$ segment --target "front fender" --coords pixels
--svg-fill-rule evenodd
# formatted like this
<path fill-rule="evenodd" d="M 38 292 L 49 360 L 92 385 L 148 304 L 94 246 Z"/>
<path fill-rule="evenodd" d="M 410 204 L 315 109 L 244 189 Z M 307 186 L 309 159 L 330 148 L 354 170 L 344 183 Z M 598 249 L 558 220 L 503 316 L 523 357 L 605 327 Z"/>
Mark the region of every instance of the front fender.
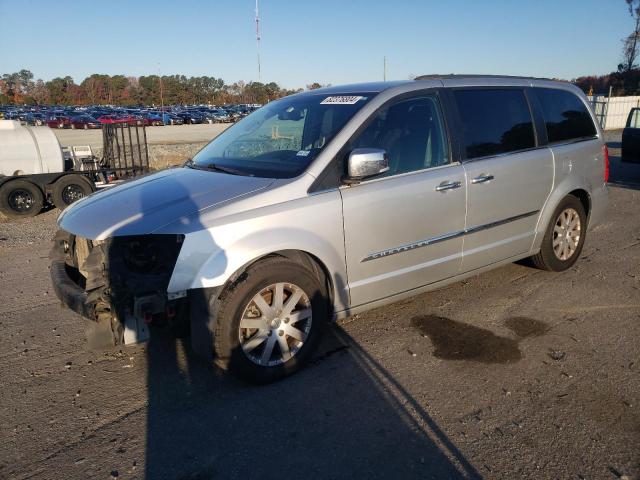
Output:
<path fill-rule="evenodd" d="M 231 224 L 219 226 L 187 234 L 182 247 L 168 287 L 168 294 L 188 290 L 223 286 L 238 270 L 269 254 L 285 250 L 296 250 L 305 252 L 317 258 L 325 267 L 331 276 L 336 311 L 348 308 L 349 303 L 340 202 L 339 197 L 336 204 L 330 202 L 308 208 L 295 208 L 283 214 L 269 215 Z"/>

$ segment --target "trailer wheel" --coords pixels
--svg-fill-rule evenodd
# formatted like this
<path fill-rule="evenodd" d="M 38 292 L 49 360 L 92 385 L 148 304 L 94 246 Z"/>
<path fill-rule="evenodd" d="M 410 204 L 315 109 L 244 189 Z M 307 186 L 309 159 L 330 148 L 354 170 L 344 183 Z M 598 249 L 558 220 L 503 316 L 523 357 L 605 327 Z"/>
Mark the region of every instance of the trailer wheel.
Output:
<path fill-rule="evenodd" d="M 54 204 L 58 209 L 63 210 L 68 206 L 78 200 L 92 193 L 94 189 L 88 180 L 84 176 L 78 175 L 65 175 L 59 179 L 53 184 L 52 195 L 52 199 Z"/>
<path fill-rule="evenodd" d="M 44 202 L 44 197 L 40 189 L 34 184 L 25 180 L 13 180 L 3 184 L 0 188 L 0 209 L 6 216 L 14 218 L 29 217 L 35 216 L 42 210 Z"/>

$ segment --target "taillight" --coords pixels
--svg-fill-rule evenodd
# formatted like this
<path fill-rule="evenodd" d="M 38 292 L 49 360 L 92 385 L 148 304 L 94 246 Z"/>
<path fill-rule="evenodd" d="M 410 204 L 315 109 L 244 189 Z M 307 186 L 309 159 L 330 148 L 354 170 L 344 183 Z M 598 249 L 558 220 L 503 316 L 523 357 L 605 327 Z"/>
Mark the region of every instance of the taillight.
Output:
<path fill-rule="evenodd" d="M 607 183 L 609 179 L 610 166 L 609 159 L 609 154 L 607 144 L 603 145 L 604 167 L 604 182 Z"/>

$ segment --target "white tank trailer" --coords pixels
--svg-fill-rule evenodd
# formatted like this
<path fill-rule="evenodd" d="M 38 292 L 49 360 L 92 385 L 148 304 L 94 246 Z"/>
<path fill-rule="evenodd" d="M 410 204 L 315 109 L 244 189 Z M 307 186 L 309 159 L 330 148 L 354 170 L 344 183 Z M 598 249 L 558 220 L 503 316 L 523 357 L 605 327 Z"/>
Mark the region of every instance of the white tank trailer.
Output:
<path fill-rule="evenodd" d="M 28 217 L 37 215 L 46 204 L 52 204 L 61 210 L 78 199 L 95 191 L 96 185 L 87 174 L 72 171 L 72 164 L 65 172 L 65 159 L 59 142 L 49 127 L 32 127 L 13 120 L 0 120 L 0 212 L 9 217 Z"/>
<path fill-rule="evenodd" d="M 64 172 L 64 160 L 60 144 L 52 131 L 49 127 L 32 127 L 13 120 L 0 120 L 0 175 L 9 176 Z"/>

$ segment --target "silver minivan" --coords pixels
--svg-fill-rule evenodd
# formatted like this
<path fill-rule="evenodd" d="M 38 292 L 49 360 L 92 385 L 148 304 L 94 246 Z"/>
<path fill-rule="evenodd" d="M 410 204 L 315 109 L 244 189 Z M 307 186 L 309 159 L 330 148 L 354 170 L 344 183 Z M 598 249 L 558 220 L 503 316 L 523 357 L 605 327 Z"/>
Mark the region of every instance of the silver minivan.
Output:
<path fill-rule="evenodd" d="M 309 91 L 273 101 L 226 130 L 181 167 L 165 170 L 90 196 L 70 206 L 59 217 L 60 230 L 53 243 L 51 273 L 57 294 L 68 306 L 91 321 L 91 343 L 121 344 L 144 340 L 154 325 L 166 324 L 182 335 L 190 331 L 192 347 L 201 355 L 249 381 L 268 382 L 298 370 L 313 349 L 327 320 L 354 315 L 529 256 L 538 268 L 562 272 L 578 260 L 587 230 L 603 218 L 607 203 L 608 155 L 602 132 L 581 90 L 568 83 L 528 78 L 472 76 L 424 76 L 411 81 L 360 84 Z"/>

